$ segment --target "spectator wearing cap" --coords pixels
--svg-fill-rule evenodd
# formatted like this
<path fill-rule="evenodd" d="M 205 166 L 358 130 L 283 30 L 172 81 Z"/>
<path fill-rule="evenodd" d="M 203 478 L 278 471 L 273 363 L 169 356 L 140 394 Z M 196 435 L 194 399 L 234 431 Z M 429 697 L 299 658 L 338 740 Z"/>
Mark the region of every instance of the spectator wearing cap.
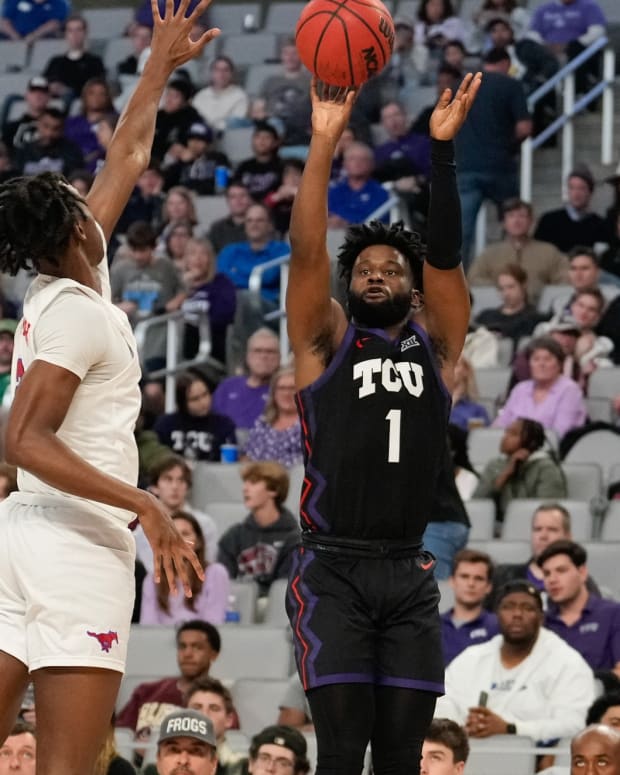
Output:
<path fill-rule="evenodd" d="M 84 158 L 79 146 L 66 138 L 64 134 L 65 118 L 64 108 L 49 103 L 43 110 L 36 123 L 37 130 L 34 138 L 17 149 L 14 155 L 14 162 L 16 170 L 21 174 L 27 176 L 36 175 L 46 171 L 58 173 L 68 177 L 74 170 L 84 168 Z"/>
<path fill-rule="evenodd" d="M 531 134 L 532 125 L 522 84 L 509 76 L 510 58 L 505 49 L 492 49 L 485 54 L 483 66 L 484 78 L 476 99 L 456 140 L 457 180 L 462 209 L 463 227 L 463 239 L 462 254 L 465 267 L 470 265 L 477 215 L 484 199 L 490 199 L 499 207 L 507 200 L 518 195 L 517 157 L 516 152 L 520 143 Z"/>
<path fill-rule="evenodd" d="M 257 202 L 262 202 L 268 194 L 278 189 L 281 184 L 282 174 L 282 161 L 279 156 L 280 136 L 274 124 L 267 121 L 258 121 L 255 126 L 252 136 L 252 148 L 253 156 L 240 162 L 234 173 L 234 181 L 239 182 L 247 188 L 252 198 Z"/>
<path fill-rule="evenodd" d="M 548 605 L 545 617 L 545 627 L 555 633 L 582 655 L 593 671 L 611 671 L 620 679 L 620 604 L 611 600 L 592 595 L 587 588 L 588 571 L 586 550 L 577 543 L 566 539 L 556 541 L 548 545 L 536 559 L 542 571 L 545 589 L 548 596 Z"/>
<path fill-rule="evenodd" d="M 493 423 L 494 427 L 506 428 L 519 418 L 533 419 L 541 423 L 545 429 L 553 430 L 560 439 L 570 430 L 584 424 L 587 417 L 587 411 L 582 390 L 576 382 L 562 373 L 565 356 L 563 350 L 555 340 L 549 337 L 541 337 L 532 341 L 529 346 L 529 358 L 530 378 L 517 383 L 510 392 L 504 405 Z"/>
<path fill-rule="evenodd" d="M 70 4 L 67 0 L 33 0 L 29 3 L 22 0 L 4 0 L 0 20 L 0 39 L 21 40 L 30 45 L 42 38 L 59 37 L 61 30 L 62 24 L 69 14 Z"/>
<path fill-rule="evenodd" d="M 172 145 L 178 144 L 185 145 L 188 131 L 192 124 L 204 123 L 202 116 L 191 104 L 191 100 L 194 90 L 191 81 L 184 77 L 174 77 L 167 85 L 164 93 L 162 106 L 157 113 L 154 140 L 151 154 L 161 163 Z"/>
<path fill-rule="evenodd" d="M 11 370 L 15 331 L 17 327 L 17 321 L 10 319 L 0 319 L 0 403 L 10 383 Z"/>
<path fill-rule="evenodd" d="M 567 181 L 567 200 L 564 206 L 558 209 L 549 211 L 542 215 L 535 230 L 534 237 L 540 240 L 553 243 L 562 253 L 567 253 L 577 245 L 591 247 L 598 243 L 606 243 L 609 239 L 608 229 L 604 219 L 599 215 L 590 211 L 590 205 L 595 186 L 595 181 L 588 167 L 581 167 L 573 170 L 569 175 Z"/>
<path fill-rule="evenodd" d="M 36 132 L 36 123 L 48 103 L 50 96 L 48 80 L 41 76 L 33 76 L 29 81 L 24 97 L 26 105 L 24 113 L 18 119 L 5 123 L 2 133 L 2 139 L 10 153 L 24 144 L 34 139 Z"/>
<path fill-rule="evenodd" d="M 288 726 L 280 725 L 273 725 L 265 728 L 252 738 L 249 749 L 248 772 L 252 775 L 266 775 L 274 771 L 291 773 L 291 775 L 306 775 L 310 770 L 310 764 L 307 757 L 307 746 L 305 738 L 298 730 Z"/>
<path fill-rule="evenodd" d="M 529 299 L 535 303 L 539 297 L 544 286 L 548 284 L 565 284 L 568 280 L 568 263 L 565 256 L 551 243 L 532 238 L 531 234 L 534 218 L 531 204 L 513 196 L 502 203 L 502 227 L 504 236 L 501 241 L 489 244 L 474 260 L 468 271 L 468 279 L 471 286 L 486 286 L 496 284 L 501 273 L 507 265 L 517 265 L 527 273 L 527 292 Z"/>
<path fill-rule="evenodd" d="M 192 775 L 215 775 L 217 767 L 216 739 L 212 721 L 206 716 L 196 710 L 184 709 L 170 714 L 162 720 L 157 745 L 157 758 L 156 763 L 158 775 L 175 775 L 180 772 L 186 772 Z"/>
<path fill-rule="evenodd" d="M 595 695 L 594 678 L 591 670 L 580 654 L 553 633 L 543 628 L 544 615 L 541 594 L 531 583 L 519 580 L 508 583 L 498 592 L 496 611 L 500 633 L 488 642 L 468 648 L 452 661 L 445 672 L 446 694 L 438 699 L 435 717 L 446 717 L 464 725 L 469 737 L 484 738 L 500 734 L 515 734 L 528 736 L 534 741 L 542 743 L 573 735 L 583 726 L 587 710 Z"/>
<path fill-rule="evenodd" d="M 300 60 L 294 38 L 288 38 L 283 41 L 280 50 L 281 71 L 267 78 L 261 87 L 259 96 L 264 100 L 267 115 L 281 119 L 285 128 L 282 144 L 286 146 L 307 146 L 310 136 L 310 126 L 311 106 L 309 93 L 311 76 Z"/>
<path fill-rule="evenodd" d="M 87 50 L 88 25 L 86 19 L 80 15 L 74 14 L 69 17 L 65 24 L 64 36 L 67 46 L 67 50 L 64 54 L 55 56 L 50 59 L 45 68 L 43 74 L 49 81 L 51 94 L 70 100 L 81 95 L 83 88 L 88 81 L 94 78 L 105 79 L 105 69 L 101 58 Z"/>
<path fill-rule="evenodd" d="M 209 68 L 209 81 L 207 86 L 196 93 L 193 99 L 193 105 L 218 133 L 222 133 L 230 122 L 246 119 L 249 103 L 247 92 L 236 83 L 236 71 L 234 61 L 227 56 L 221 55 L 215 58 Z"/>
<path fill-rule="evenodd" d="M 216 178 L 215 171 L 217 167 L 231 168 L 230 161 L 225 154 L 212 148 L 213 139 L 213 131 L 205 122 L 197 122 L 190 125 L 186 133 L 185 144 L 175 143 L 168 150 L 165 157 L 163 166 L 166 190 L 174 186 L 181 185 L 199 195 L 212 195 L 216 193 Z"/>

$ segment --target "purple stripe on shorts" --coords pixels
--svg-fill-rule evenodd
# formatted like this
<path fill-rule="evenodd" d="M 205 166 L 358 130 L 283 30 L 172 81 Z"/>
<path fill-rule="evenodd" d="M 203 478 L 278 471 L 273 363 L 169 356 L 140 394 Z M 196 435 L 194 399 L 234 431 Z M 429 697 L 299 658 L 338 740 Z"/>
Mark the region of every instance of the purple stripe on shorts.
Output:
<path fill-rule="evenodd" d="M 445 691 L 444 684 L 436 682 L 417 679 L 411 679 L 387 676 L 379 676 L 376 681 L 378 685 L 395 687 L 399 688 L 416 689 L 427 691 L 443 695 Z"/>
<path fill-rule="evenodd" d="M 304 685 L 309 687 L 316 685 L 315 661 L 322 646 L 322 642 L 310 628 L 309 623 L 318 599 L 302 581 L 304 571 L 315 558 L 314 552 L 304 549 L 296 554 L 290 578 L 288 593 L 290 602 L 295 612 L 291 623 L 295 636 L 295 647 L 299 671 Z M 293 588 L 294 586 L 301 597 L 301 602 L 297 597 Z M 304 646 L 310 649 L 305 651 Z"/>

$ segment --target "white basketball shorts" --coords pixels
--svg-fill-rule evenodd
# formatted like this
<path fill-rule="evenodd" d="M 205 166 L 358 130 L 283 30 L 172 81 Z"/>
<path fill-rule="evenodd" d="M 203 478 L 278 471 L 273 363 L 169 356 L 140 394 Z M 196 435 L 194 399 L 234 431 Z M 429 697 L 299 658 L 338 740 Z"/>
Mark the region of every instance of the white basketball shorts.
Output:
<path fill-rule="evenodd" d="M 73 503 L 67 505 L 30 505 L 28 494 L 15 493 L 0 504 L 0 648 L 25 664 L 31 671 L 45 667 L 99 667 L 124 672 L 135 588 L 134 577 L 135 542 L 129 530 L 119 523 L 81 510 Z"/>

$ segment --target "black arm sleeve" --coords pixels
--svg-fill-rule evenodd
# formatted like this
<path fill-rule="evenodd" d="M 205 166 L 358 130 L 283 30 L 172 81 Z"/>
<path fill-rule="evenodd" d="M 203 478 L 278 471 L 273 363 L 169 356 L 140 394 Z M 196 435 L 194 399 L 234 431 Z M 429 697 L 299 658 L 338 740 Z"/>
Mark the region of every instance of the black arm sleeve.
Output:
<path fill-rule="evenodd" d="M 443 141 L 431 139 L 431 192 L 428 221 L 427 252 L 427 259 L 430 265 L 438 269 L 455 269 L 461 261 L 460 251 L 462 238 L 461 207 L 456 182 L 456 168 L 454 156 L 454 145 L 452 141 Z"/>

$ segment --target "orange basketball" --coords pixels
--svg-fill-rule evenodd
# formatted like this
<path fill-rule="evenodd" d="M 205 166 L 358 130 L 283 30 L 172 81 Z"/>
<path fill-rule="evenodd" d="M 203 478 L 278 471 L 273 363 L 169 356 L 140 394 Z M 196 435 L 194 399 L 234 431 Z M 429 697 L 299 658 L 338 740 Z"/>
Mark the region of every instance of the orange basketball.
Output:
<path fill-rule="evenodd" d="M 329 85 L 338 86 L 359 86 L 384 68 L 391 55 L 394 38 L 394 27 L 390 13 L 380 0 L 310 0 L 303 10 L 296 27 L 296 45 L 302 62 L 320 80 Z"/>

